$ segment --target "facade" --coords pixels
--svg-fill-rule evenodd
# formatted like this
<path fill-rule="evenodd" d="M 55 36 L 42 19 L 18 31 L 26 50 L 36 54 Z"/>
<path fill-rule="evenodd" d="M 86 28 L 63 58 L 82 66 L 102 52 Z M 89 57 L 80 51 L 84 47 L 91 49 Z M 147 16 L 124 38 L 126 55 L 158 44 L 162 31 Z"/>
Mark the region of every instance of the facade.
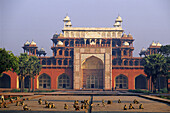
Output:
<path fill-rule="evenodd" d="M 34 81 L 36 89 L 72 89 L 76 90 L 85 89 L 101 89 L 110 90 L 115 88 L 120 89 L 150 89 L 150 82 L 146 79 L 146 75 L 143 68 L 142 61 L 142 57 L 133 57 L 133 51 L 134 49 L 133 44 L 134 40 L 131 34 L 126 35 L 126 34 L 122 28 L 122 20 L 120 16 L 116 17 L 115 23 L 112 28 L 92 28 L 84 27 L 86 28 L 78 27 L 73 27 L 70 19 L 67 15 L 64 20 L 64 27 L 62 33 L 53 35 L 52 39 L 53 44 L 51 48 L 54 56 L 47 57 L 44 49 L 42 47 L 39 51 L 35 42 L 33 40 L 31 43 L 27 41 L 23 46 L 24 52 L 30 55 L 35 55 L 39 58 L 42 65 L 42 69 L 39 75 L 36 76 Z M 0 78 L 0 88 L 20 88 L 20 81 L 16 73 L 10 72 L 5 72 L 3 78 Z M 155 43 L 153 42 L 147 50 L 142 49 L 139 55 L 148 55 L 157 53 L 161 45 L 160 43 Z M 28 85 L 29 77 L 25 77 L 25 86 L 27 89 Z M 167 86 L 162 84 L 161 87 Z"/>

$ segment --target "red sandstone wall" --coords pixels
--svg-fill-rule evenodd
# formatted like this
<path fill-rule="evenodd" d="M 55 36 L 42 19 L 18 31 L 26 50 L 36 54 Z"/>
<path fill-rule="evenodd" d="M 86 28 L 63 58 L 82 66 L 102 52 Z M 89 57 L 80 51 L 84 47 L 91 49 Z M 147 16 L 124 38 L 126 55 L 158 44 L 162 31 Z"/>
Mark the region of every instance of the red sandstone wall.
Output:
<path fill-rule="evenodd" d="M 11 89 L 17 89 L 17 80 L 18 76 L 15 72 L 9 71 L 3 73 L 6 74 L 10 76 L 11 80 Z"/>
<path fill-rule="evenodd" d="M 146 74 L 145 74 L 143 69 L 112 69 L 112 86 L 114 89 L 116 85 L 115 82 L 115 78 L 121 74 L 122 74 L 128 77 L 128 89 L 135 89 L 135 77 L 136 77 L 141 74 L 145 75 L 146 77 Z"/>
<path fill-rule="evenodd" d="M 41 69 L 41 71 L 39 75 L 43 74 L 44 73 L 50 76 L 51 78 L 51 89 L 58 89 L 57 85 L 58 83 L 57 78 L 58 80 L 58 76 L 64 73 L 68 75 L 70 78 L 72 82 L 73 80 L 72 69 L 70 68 L 66 69 Z M 40 76 L 36 76 L 35 79 L 34 84 L 35 82 L 35 89 L 39 88 L 38 87 L 37 84 L 38 77 Z M 72 84 L 74 83 L 71 82 L 71 86 L 74 86 Z"/>

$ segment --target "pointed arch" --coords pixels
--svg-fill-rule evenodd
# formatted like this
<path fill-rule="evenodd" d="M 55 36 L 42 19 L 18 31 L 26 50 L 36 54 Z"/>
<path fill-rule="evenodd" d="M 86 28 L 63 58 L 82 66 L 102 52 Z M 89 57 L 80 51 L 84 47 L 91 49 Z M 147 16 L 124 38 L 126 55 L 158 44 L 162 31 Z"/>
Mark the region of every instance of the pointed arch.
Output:
<path fill-rule="evenodd" d="M 51 65 L 51 59 L 48 59 L 47 61 L 47 65 Z"/>
<path fill-rule="evenodd" d="M 135 89 L 147 89 L 147 81 L 146 76 L 145 76 L 141 74 L 137 76 L 136 75 L 135 82 Z"/>
<path fill-rule="evenodd" d="M 0 77 L 0 88 L 11 88 L 11 77 L 9 75 L 5 74 L 4 73 L 2 77 Z"/>
<path fill-rule="evenodd" d="M 89 89 L 93 88 L 102 89 L 103 87 L 103 72 L 104 66 L 103 61 L 99 58 L 95 56 L 91 56 L 87 58 L 82 62 L 82 67 L 81 65 L 83 76 L 83 88 L 91 88 Z"/>
<path fill-rule="evenodd" d="M 71 87 L 71 82 L 70 77 L 66 74 L 64 73 L 58 76 L 58 88 L 61 89 L 70 89 Z"/>
<path fill-rule="evenodd" d="M 65 54 L 63 55 L 68 56 L 69 53 L 68 50 L 65 50 Z"/>
<path fill-rule="evenodd" d="M 82 63 L 82 69 L 103 69 L 104 68 L 103 63 L 103 61 L 99 58 L 95 56 L 89 56 L 89 57 L 85 59 Z"/>
<path fill-rule="evenodd" d="M 43 59 L 42 61 L 42 65 L 46 65 L 46 60 Z"/>
<path fill-rule="evenodd" d="M 128 77 L 122 74 L 119 75 L 115 78 L 116 88 L 121 89 L 128 89 Z"/>
<path fill-rule="evenodd" d="M 42 74 L 38 77 L 39 88 L 50 89 L 51 87 L 51 78 L 48 74 L 44 73 Z"/>

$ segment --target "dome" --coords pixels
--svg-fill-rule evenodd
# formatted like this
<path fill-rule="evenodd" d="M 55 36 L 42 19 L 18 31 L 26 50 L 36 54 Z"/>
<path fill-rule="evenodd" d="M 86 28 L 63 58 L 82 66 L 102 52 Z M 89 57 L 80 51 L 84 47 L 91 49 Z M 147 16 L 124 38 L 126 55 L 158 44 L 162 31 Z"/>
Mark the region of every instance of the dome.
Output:
<path fill-rule="evenodd" d="M 36 43 L 32 40 L 31 44 L 30 45 L 36 46 Z"/>
<path fill-rule="evenodd" d="M 67 16 L 66 16 L 63 21 L 65 22 L 69 22 L 70 20 L 71 19 Z"/>
<path fill-rule="evenodd" d="M 152 42 L 151 46 L 157 46 L 155 42 Z"/>
<path fill-rule="evenodd" d="M 58 35 L 62 37 L 64 35 L 61 33 Z"/>
<path fill-rule="evenodd" d="M 141 52 L 145 52 L 147 50 L 144 48 L 142 48 Z"/>
<path fill-rule="evenodd" d="M 127 37 L 126 33 L 125 33 L 121 36 L 123 37 Z"/>
<path fill-rule="evenodd" d="M 125 41 L 123 44 L 123 45 L 128 46 L 129 46 L 129 43 Z"/>
<path fill-rule="evenodd" d="M 72 26 L 71 22 L 70 21 L 66 23 L 66 26 Z"/>
<path fill-rule="evenodd" d="M 129 33 L 127 37 L 131 37 L 133 36 Z"/>
<path fill-rule="evenodd" d="M 122 22 L 122 19 L 119 15 L 116 20 L 116 22 Z"/>
<path fill-rule="evenodd" d="M 58 41 L 57 44 L 58 46 L 62 46 L 63 44 L 63 42 L 62 41 Z"/>
<path fill-rule="evenodd" d="M 89 44 L 91 45 L 95 45 L 97 44 L 93 41 Z"/>
<path fill-rule="evenodd" d="M 161 45 L 158 41 L 157 46 L 162 46 L 162 43 Z"/>
<path fill-rule="evenodd" d="M 44 48 L 41 48 L 40 51 L 45 51 Z"/>
<path fill-rule="evenodd" d="M 31 43 L 27 40 L 24 44 L 24 46 L 29 46 L 30 44 Z"/>

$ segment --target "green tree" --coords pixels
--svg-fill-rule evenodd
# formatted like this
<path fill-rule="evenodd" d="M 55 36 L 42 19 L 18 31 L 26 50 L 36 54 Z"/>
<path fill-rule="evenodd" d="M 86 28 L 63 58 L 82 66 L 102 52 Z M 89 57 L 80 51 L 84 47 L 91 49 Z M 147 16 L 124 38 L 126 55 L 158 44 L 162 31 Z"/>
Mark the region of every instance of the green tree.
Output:
<path fill-rule="evenodd" d="M 29 67 L 29 56 L 25 53 L 23 54 L 22 52 L 19 57 L 19 67 L 17 71 L 17 73 L 21 81 L 21 92 L 25 91 L 24 90 L 24 86 L 25 88 L 24 84 L 24 80 L 27 75 L 28 77 L 29 71 L 28 73 Z"/>
<path fill-rule="evenodd" d="M 29 58 L 29 75 L 30 75 L 30 78 L 34 79 L 32 80 L 32 90 L 34 92 L 34 80 L 36 75 L 39 75 L 39 72 L 41 71 L 42 65 L 40 63 L 39 59 L 36 56 L 30 56 L 30 58 Z M 29 87 L 30 87 L 31 79 L 30 79 L 30 81 L 29 81 Z M 29 89 L 30 89 L 30 88 Z"/>
<path fill-rule="evenodd" d="M 166 46 L 161 46 L 159 50 L 159 53 L 163 54 L 166 58 L 169 57 L 170 57 L 170 45 L 164 45 Z"/>
<path fill-rule="evenodd" d="M 169 69 L 167 70 L 170 70 L 170 45 L 164 45 L 166 46 L 161 46 L 160 50 L 159 48 L 159 53 L 165 56 L 166 60 L 166 62 L 168 66 Z M 165 75 L 164 75 L 166 78 L 167 88 L 168 90 L 168 80 L 170 77 L 170 72 L 169 72 Z"/>
<path fill-rule="evenodd" d="M 154 92 L 156 92 L 156 81 L 159 77 L 160 78 L 161 75 L 166 75 L 168 71 L 168 68 L 165 57 L 163 55 L 159 54 L 155 54 L 147 56 L 144 58 L 144 71 L 147 75 L 147 78 L 150 78 L 151 76 L 151 82 L 152 82 L 154 87 L 153 88 Z M 160 88 L 159 89 L 160 91 Z"/>
<path fill-rule="evenodd" d="M 11 51 L 6 51 L 4 47 L 3 50 L 1 47 L 0 50 L 0 78 L 3 74 L 2 73 L 9 70 L 14 71 L 16 71 L 17 70 L 19 65 L 18 64 L 19 61 L 17 57 L 15 56 L 14 55 Z"/>

